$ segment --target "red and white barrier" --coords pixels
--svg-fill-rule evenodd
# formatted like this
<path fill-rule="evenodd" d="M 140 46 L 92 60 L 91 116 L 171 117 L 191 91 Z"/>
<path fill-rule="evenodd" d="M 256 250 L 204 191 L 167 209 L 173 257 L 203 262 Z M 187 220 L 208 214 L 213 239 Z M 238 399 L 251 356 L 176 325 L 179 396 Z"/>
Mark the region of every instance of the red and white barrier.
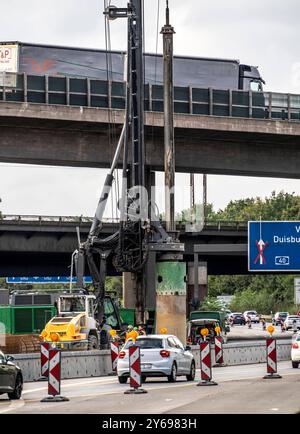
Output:
<path fill-rule="evenodd" d="M 61 382 L 61 353 L 60 349 L 56 348 L 49 348 L 49 364 L 48 387 L 48 397 L 43 399 L 41 402 L 50 402 L 63 401 L 67 401 L 70 399 L 60 396 Z"/>
<path fill-rule="evenodd" d="M 112 367 L 112 371 L 115 372 L 117 368 L 117 363 L 119 355 L 119 343 L 117 342 L 113 342 L 112 340 L 111 345 L 111 357 Z"/>
<path fill-rule="evenodd" d="M 200 360 L 201 380 L 203 380 L 196 385 L 200 386 L 217 385 L 217 383 L 213 381 L 212 380 L 212 371 L 211 354 L 210 343 L 207 341 L 203 341 L 201 342 L 200 343 Z"/>
<path fill-rule="evenodd" d="M 42 342 L 44 343 L 41 343 L 41 377 L 47 379 L 49 374 L 49 350 L 50 344 L 46 342 Z"/>
<path fill-rule="evenodd" d="M 135 345 L 131 345 L 130 347 L 129 345 L 129 364 L 130 386 L 132 388 L 124 392 L 125 394 L 136 393 L 146 393 L 148 392 L 141 388 L 142 383 L 141 374 L 140 351 L 140 347 L 139 347 Z"/>
<path fill-rule="evenodd" d="M 53 396 L 60 395 L 61 372 L 61 353 L 59 349 L 55 348 L 56 349 L 50 349 L 49 352 L 49 373 L 48 390 L 48 394 Z"/>
<path fill-rule="evenodd" d="M 129 347 L 129 352 L 130 372 L 130 385 L 132 388 L 136 388 L 141 387 L 141 376 L 140 355 L 140 348 L 134 345 Z"/>
<path fill-rule="evenodd" d="M 223 354 L 223 348 L 222 337 L 220 336 L 215 336 L 215 359 L 216 365 L 214 366 L 219 366 L 224 365 Z"/>
<path fill-rule="evenodd" d="M 271 378 L 281 378 L 281 377 L 277 372 L 277 352 L 276 339 L 272 337 L 266 339 L 267 362 L 267 373 L 269 373 L 262 378 L 266 379 Z"/>

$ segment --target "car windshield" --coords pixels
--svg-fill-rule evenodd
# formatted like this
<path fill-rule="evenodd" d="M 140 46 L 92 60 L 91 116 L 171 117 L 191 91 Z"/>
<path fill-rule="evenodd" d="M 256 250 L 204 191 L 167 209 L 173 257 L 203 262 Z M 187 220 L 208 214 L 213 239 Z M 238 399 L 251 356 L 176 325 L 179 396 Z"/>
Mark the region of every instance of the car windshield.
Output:
<path fill-rule="evenodd" d="M 138 346 L 142 349 L 159 349 L 163 348 L 163 343 L 162 339 L 156 338 L 140 338 L 136 340 L 135 344 Z M 125 348 L 127 348 L 130 346 L 131 342 L 127 341 Z"/>

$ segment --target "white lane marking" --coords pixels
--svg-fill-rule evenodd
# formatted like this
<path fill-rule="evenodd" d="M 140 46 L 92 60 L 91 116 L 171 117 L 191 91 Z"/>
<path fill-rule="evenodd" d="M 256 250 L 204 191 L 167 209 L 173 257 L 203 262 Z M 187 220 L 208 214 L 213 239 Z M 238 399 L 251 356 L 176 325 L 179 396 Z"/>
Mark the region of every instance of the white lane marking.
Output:
<path fill-rule="evenodd" d="M 82 385 L 97 384 L 111 384 L 109 383 L 116 384 L 112 381 L 114 381 L 114 379 L 107 379 L 105 376 L 105 379 L 94 380 L 81 382 L 78 382 L 70 384 L 64 384 L 64 382 L 62 382 L 61 387 L 63 388 L 70 387 L 74 387 Z M 23 395 L 26 394 L 40 391 L 47 390 L 48 390 L 48 387 L 41 387 L 39 388 L 31 389 L 23 391 Z M 70 381 L 72 380 L 68 380 L 66 381 Z"/>
<path fill-rule="evenodd" d="M 10 403 L 8 407 L 2 410 L 0 410 L 0 414 L 6 413 L 10 411 L 18 410 L 19 409 L 25 405 L 25 401 L 21 400 L 17 402 L 13 402 L 11 400 Z"/>
<path fill-rule="evenodd" d="M 271 408 L 272 411 L 279 411 L 279 408 Z"/>

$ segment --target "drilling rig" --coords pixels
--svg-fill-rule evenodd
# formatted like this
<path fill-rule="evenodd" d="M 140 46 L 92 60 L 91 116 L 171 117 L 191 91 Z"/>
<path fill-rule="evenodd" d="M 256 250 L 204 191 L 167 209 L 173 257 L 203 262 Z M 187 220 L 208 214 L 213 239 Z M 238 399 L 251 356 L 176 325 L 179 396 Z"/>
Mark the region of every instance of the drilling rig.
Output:
<path fill-rule="evenodd" d="M 184 245 L 178 241 L 174 223 L 174 191 L 175 165 L 173 117 L 172 50 L 173 29 L 169 23 L 169 9 L 167 3 L 167 22 L 162 31 L 164 39 L 165 107 L 165 166 L 166 208 L 167 230 L 162 226 L 154 204 L 149 199 L 149 191 L 146 187 L 145 176 L 144 104 L 143 25 L 142 0 L 131 0 L 124 9 L 109 5 L 104 12 L 106 20 L 127 19 L 128 27 L 126 94 L 126 105 L 124 122 L 110 170 L 106 178 L 87 240 L 80 243 L 74 255 L 78 286 L 82 288 L 84 273 L 87 265 L 93 281 L 95 301 L 94 306 L 94 315 L 99 324 L 104 319 L 105 281 L 108 262 L 120 273 L 130 273 L 135 283 L 136 315 L 138 322 L 144 322 L 145 304 L 149 298 L 156 311 L 157 329 L 164 327 L 185 341 L 186 317 L 186 286 L 185 281 L 186 265 L 183 261 Z M 114 174 L 122 158 L 122 178 L 121 197 L 118 204 L 120 218 L 118 228 L 114 234 L 104 238 L 101 231 L 105 208 L 114 180 Z"/>

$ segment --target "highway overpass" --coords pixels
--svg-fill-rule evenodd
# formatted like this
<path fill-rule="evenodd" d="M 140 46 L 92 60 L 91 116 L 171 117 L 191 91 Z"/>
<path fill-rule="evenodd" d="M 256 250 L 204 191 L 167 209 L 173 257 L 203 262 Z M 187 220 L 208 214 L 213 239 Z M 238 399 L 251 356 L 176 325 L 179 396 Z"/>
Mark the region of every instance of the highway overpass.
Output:
<path fill-rule="evenodd" d="M 213 89 L 175 88 L 175 117 L 176 171 L 180 172 L 295 178 L 300 178 L 299 164 L 300 154 L 300 98 L 296 95 L 273 93 L 234 91 L 224 91 Z M 18 77 L 19 87 L 13 92 L 0 92 L 0 161 L 5 162 L 105 168 L 110 165 L 116 144 L 109 140 L 109 127 L 115 127 L 115 136 L 119 135 L 124 119 L 124 94 L 119 83 L 115 91 L 113 84 L 102 83 L 105 91 L 91 91 L 95 86 L 86 79 L 70 79 L 66 77 L 59 77 L 60 85 L 56 85 L 58 77 L 37 77 L 24 74 Z M 154 87 L 147 91 L 145 122 L 146 164 L 152 170 L 163 170 L 163 120 L 161 91 Z M 81 82 L 90 84 L 84 87 Z"/>
<path fill-rule="evenodd" d="M 15 216 L 4 216 L 0 221 L 0 276 L 69 275 L 70 271 L 71 254 L 77 247 L 76 226 L 79 226 L 82 240 L 86 239 L 91 223 L 92 218 L 69 217 Z M 208 261 L 208 274 L 242 274 L 247 273 L 247 223 L 219 222 L 209 222 L 201 233 L 185 232 L 185 225 L 177 225 L 180 241 L 185 243 L 185 261 L 194 262 L 194 246 L 197 245 L 200 261 Z M 108 236 L 117 230 L 117 221 L 106 221 L 103 226 L 103 237 Z M 116 274 L 115 270 L 111 267 L 108 271 L 111 275 Z"/>

